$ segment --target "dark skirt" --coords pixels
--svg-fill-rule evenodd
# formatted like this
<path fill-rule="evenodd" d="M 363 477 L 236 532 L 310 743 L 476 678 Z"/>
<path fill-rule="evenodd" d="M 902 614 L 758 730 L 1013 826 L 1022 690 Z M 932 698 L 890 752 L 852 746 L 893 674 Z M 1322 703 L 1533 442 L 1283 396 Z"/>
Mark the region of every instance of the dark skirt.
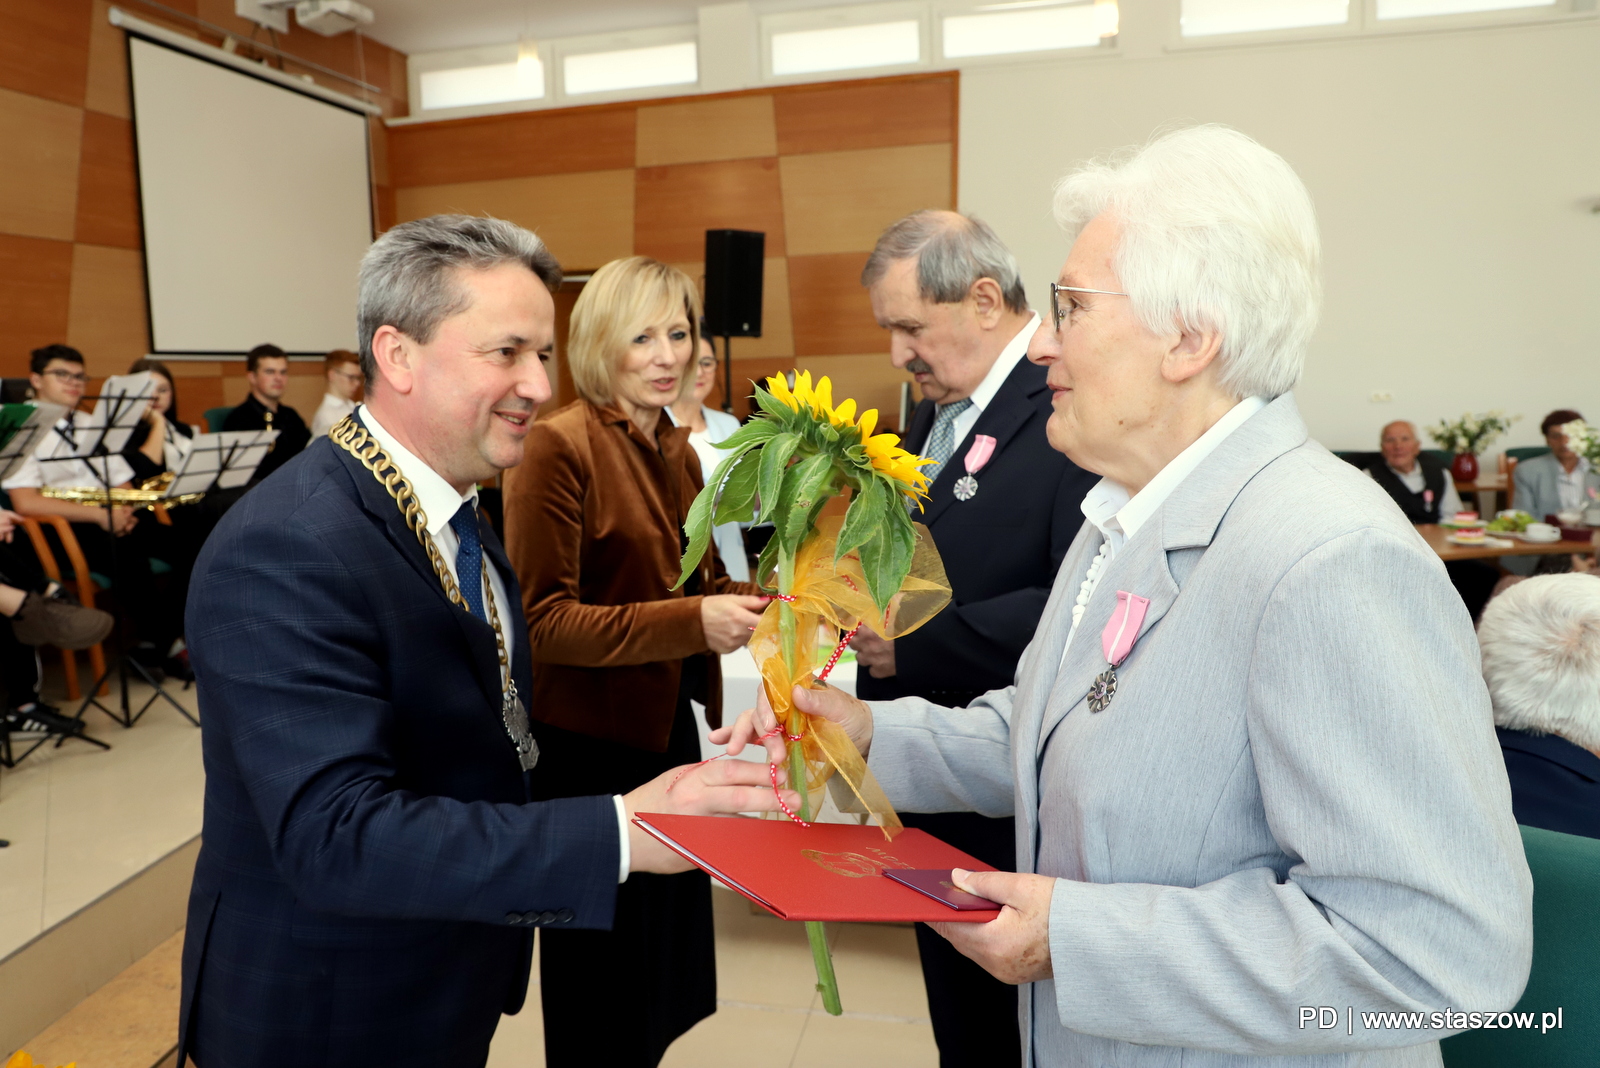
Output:
<path fill-rule="evenodd" d="M 654 1068 L 672 1041 L 716 1010 L 716 980 L 710 879 L 704 872 L 696 871 L 674 875 L 633 874 L 619 888 L 612 931 L 540 929 L 540 983 L 547 1068 Z M 651 752 L 533 722 L 532 727 L 540 748 L 540 761 L 532 777 L 535 800 L 629 792 L 668 769 L 700 760 L 698 729 L 687 697 L 680 696 L 666 753 Z"/>

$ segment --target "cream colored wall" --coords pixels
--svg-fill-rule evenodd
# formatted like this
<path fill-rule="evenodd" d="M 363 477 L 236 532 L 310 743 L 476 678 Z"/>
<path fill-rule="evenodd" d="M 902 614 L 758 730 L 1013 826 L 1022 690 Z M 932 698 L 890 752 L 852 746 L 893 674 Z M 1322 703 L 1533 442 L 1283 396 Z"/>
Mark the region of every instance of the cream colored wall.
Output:
<path fill-rule="evenodd" d="M 1285 156 L 1306 181 L 1322 224 L 1326 293 L 1324 313 L 1297 396 L 1314 435 L 1330 448 L 1375 448 L 1379 425 L 1403 417 L 1427 423 L 1462 411 L 1501 408 L 1524 416 L 1509 438 L 1491 447 L 1540 443 L 1536 424 L 1553 407 L 1573 406 L 1600 422 L 1600 217 L 1588 209 L 1600 196 L 1600 22 L 1168 52 L 1161 19 L 1137 20 L 1128 2 L 1117 57 L 963 70 L 960 138 L 961 208 L 986 218 L 1016 250 L 1033 303 L 1043 307 L 1067 245 L 1048 215 L 1052 181 L 1076 160 L 1142 140 L 1163 123 L 1213 121 L 1234 124 Z M 1392 393 L 1392 403 L 1372 402 L 1372 392 Z"/>

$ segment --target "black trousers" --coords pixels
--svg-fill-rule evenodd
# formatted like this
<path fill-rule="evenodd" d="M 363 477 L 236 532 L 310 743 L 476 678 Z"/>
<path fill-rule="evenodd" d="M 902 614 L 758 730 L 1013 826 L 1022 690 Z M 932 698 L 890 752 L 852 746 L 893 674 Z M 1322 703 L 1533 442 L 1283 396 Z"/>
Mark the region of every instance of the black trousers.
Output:
<path fill-rule="evenodd" d="M 917 923 L 916 934 L 931 1017 L 942 1068 L 986 1068 L 1019 1064 L 1021 1055 L 1017 987 L 998 981 L 925 924 Z M 905 825 L 923 830 L 1002 871 L 1016 871 L 1014 818 L 988 818 L 974 813 L 900 814 Z"/>
<path fill-rule="evenodd" d="M 4 688 L 6 707 L 15 708 L 37 700 L 40 680 L 39 661 L 36 649 L 17 640 L 8 622 L 0 618 L 0 687 Z M 47 580 L 26 536 L 18 532 L 10 544 L 0 542 L 0 583 L 30 592 L 43 591 Z"/>
<path fill-rule="evenodd" d="M 118 539 L 97 525 L 88 523 L 72 523 L 71 527 L 90 569 L 112 581 L 111 593 L 121 611 L 132 623 L 136 640 L 150 643 L 164 653 L 171 640 L 181 633 L 182 605 L 173 603 L 163 595 L 150 566 L 150 558 L 158 554 L 166 543 L 168 528 L 158 526 L 152 515 L 142 514 L 134 530 Z M 44 532 L 64 576 L 72 578 L 67 556 L 52 527 L 44 526 Z"/>
<path fill-rule="evenodd" d="M 540 978 L 547 1068 L 654 1068 L 674 1039 L 717 1010 L 714 935 L 709 876 L 701 871 L 673 875 L 633 874 L 619 888 L 612 930 L 539 930 Z M 533 722 L 532 727 L 540 748 L 540 761 L 532 776 L 535 799 L 626 793 L 670 768 L 700 761 L 697 727 L 687 698 L 680 697 L 666 753 L 654 753 Z"/>

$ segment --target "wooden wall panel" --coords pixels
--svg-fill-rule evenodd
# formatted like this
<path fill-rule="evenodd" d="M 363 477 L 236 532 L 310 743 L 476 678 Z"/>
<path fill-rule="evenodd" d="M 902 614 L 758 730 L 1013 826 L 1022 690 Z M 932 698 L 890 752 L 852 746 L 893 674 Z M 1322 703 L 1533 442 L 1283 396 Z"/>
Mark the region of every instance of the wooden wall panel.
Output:
<path fill-rule="evenodd" d="M 74 247 L 71 275 L 71 293 L 67 342 L 83 352 L 88 372 L 95 375 L 124 374 L 131 363 L 147 354 L 149 343 L 144 272 L 141 252 L 134 250 L 79 244 Z"/>
<path fill-rule="evenodd" d="M 636 164 L 641 167 L 771 156 L 777 155 L 776 131 L 772 96 L 763 94 L 643 107 L 638 110 Z"/>
<path fill-rule="evenodd" d="M 879 413 L 878 427 L 883 430 L 895 430 L 898 424 L 899 400 L 902 383 L 914 381 L 911 375 L 894 367 L 886 351 L 869 354 L 803 357 L 797 360 L 797 369 L 810 371 L 814 381 L 824 375 L 831 378 L 835 398 L 854 398 L 857 402 L 857 410 L 877 409 Z"/>
<path fill-rule="evenodd" d="M 876 325 L 866 291 L 858 279 L 868 255 L 864 252 L 790 257 L 788 267 L 796 349 L 798 355 L 847 355 L 888 349 L 887 335 Z"/>
<path fill-rule="evenodd" d="M 778 162 L 775 157 L 644 168 L 637 169 L 634 251 L 669 263 L 704 259 L 706 229 L 733 228 L 764 231 L 766 255 L 784 255 L 785 249 Z"/>
<path fill-rule="evenodd" d="M 391 178 L 396 187 L 447 184 L 518 177 L 631 168 L 635 165 L 635 108 L 599 107 L 570 110 L 526 113 L 395 127 L 390 130 Z"/>
<path fill-rule="evenodd" d="M 0 373 L 8 377 L 26 373 L 30 351 L 35 347 L 66 341 L 73 254 L 73 246 L 68 242 L 0 234 L 0 320 L 6 327 L 0 334 Z"/>
<path fill-rule="evenodd" d="M 540 234 L 566 270 L 592 269 L 610 260 L 632 254 L 634 239 L 634 173 L 633 169 L 582 174 L 566 174 L 400 189 L 395 192 L 398 222 L 444 212 L 491 215 L 513 221 Z"/>
<path fill-rule="evenodd" d="M 17 92 L 0 90 L 0 145 L 22 147 L 22 151 L 6 150 L 0 169 L 0 232 L 70 241 L 74 233 L 83 111 L 74 107 Z"/>
<path fill-rule="evenodd" d="M 789 297 L 787 262 L 786 257 L 766 257 L 763 262 L 763 335 L 758 338 L 736 338 L 733 343 L 737 358 L 773 358 L 791 359 L 795 351 Z M 703 300 L 705 289 L 704 262 L 697 261 L 673 264 L 696 281 Z M 722 346 L 718 341 L 718 352 L 720 356 Z"/>
<path fill-rule="evenodd" d="M 84 104 L 87 109 L 127 119 L 132 117 L 124 32 L 109 22 L 108 14 L 112 4 L 105 0 L 94 0 L 89 30 L 89 50 Z"/>
<path fill-rule="evenodd" d="M 0 8 L 0 87 L 79 107 L 84 104 L 91 0 L 6 0 Z"/>
<path fill-rule="evenodd" d="M 947 208 L 952 202 L 951 177 L 951 145 L 947 143 L 891 147 L 782 157 L 780 163 L 788 250 L 791 255 L 871 250 L 885 227 L 911 212 L 927 208 Z"/>
<path fill-rule="evenodd" d="M 952 141 L 957 122 L 957 72 L 821 86 L 804 86 L 775 96 L 778 148 L 781 155 Z"/>
<path fill-rule="evenodd" d="M 84 115 L 76 220 L 76 240 L 83 243 L 141 250 L 141 229 L 135 165 L 132 123 L 128 120 L 87 110 Z"/>

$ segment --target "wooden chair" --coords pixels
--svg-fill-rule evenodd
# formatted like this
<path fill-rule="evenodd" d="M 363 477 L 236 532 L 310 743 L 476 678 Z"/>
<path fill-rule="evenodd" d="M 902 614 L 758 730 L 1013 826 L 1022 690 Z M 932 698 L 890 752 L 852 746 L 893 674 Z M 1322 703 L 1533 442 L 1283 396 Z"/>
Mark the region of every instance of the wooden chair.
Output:
<path fill-rule="evenodd" d="M 27 532 L 41 566 L 47 576 L 72 591 L 84 607 L 94 608 L 95 584 L 85 557 L 68 521 L 59 515 L 23 518 L 23 529 Z M 62 649 L 62 656 L 68 700 L 80 700 L 81 692 L 74 651 Z M 53 527 L 72 567 L 73 578 L 65 580 L 43 529 L 45 523 Z M 94 678 L 99 679 L 105 674 L 105 658 L 101 643 L 85 649 Z M 100 686 L 98 696 L 109 695 L 109 679 Z"/>

